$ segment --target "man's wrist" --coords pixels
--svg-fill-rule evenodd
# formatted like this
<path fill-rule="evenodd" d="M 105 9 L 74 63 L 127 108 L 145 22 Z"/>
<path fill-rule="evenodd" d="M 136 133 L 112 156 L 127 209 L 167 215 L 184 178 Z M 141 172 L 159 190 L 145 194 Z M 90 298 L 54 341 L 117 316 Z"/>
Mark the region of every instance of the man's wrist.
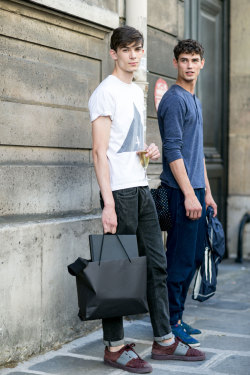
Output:
<path fill-rule="evenodd" d="M 211 191 L 209 187 L 208 189 L 206 186 L 205 191 L 205 195 L 209 195 L 207 194 L 211 195 Z"/>
<path fill-rule="evenodd" d="M 185 198 L 187 199 L 189 198 L 193 198 L 195 195 L 194 189 L 191 187 L 188 189 L 184 189 L 183 192 Z"/>
<path fill-rule="evenodd" d="M 115 204 L 114 201 L 112 202 L 104 202 L 104 207 L 106 208 L 110 208 L 114 209 L 115 208 Z"/>

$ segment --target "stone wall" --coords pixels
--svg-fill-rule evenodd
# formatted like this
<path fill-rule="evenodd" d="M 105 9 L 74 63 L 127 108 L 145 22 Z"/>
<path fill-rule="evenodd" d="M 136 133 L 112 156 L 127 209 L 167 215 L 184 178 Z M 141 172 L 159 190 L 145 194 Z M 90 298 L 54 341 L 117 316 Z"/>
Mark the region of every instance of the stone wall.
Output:
<path fill-rule="evenodd" d="M 147 78 L 149 83 L 147 106 L 147 143 L 155 142 L 161 151 L 161 139 L 159 131 L 154 99 L 154 92 L 155 84 L 158 78 L 164 79 L 167 83 L 169 88 L 176 81 L 176 70 L 172 64 L 173 56 L 173 48 L 178 43 L 178 39 L 183 39 L 184 35 L 184 2 L 179 0 L 158 0 L 157 3 L 153 0 L 148 0 L 148 54 L 147 58 L 148 74 Z M 162 158 L 155 162 L 150 162 L 148 169 L 151 179 L 150 184 L 151 188 L 157 186 L 159 182 L 159 176 L 162 170 Z"/>
<path fill-rule="evenodd" d="M 246 212 L 250 213 L 250 168 L 249 164 L 250 160 L 250 82 L 250 51 L 248 47 L 249 42 L 250 24 L 249 20 L 250 4 L 249 0 L 242 0 L 240 4 L 235 0 L 231 0 L 231 17 L 230 21 L 231 25 L 230 50 L 230 106 L 229 147 L 229 167 L 228 210 L 228 247 L 230 256 L 236 256 L 239 224 L 242 217 Z M 245 228 L 243 252 L 244 257 L 250 257 L 250 224 L 247 224 Z"/>
<path fill-rule="evenodd" d="M 77 296 L 74 278 L 67 273 L 67 265 L 75 260 L 78 256 L 89 257 L 88 234 L 101 232 L 98 188 L 93 167 L 91 152 L 91 128 L 87 105 L 90 94 L 99 83 L 110 72 L 110 62 L 108 56 L 108 39 L 111 28 L 107 17 L 109 13 L 100 11 L 103 18 L 99 26 L 75 17 L 26 1 L 0 1 L 0 62 L 1 66 L 0 113 L 0 251 L 1 255 L 0 270 L 0 364 L 22 359 L 32 354 L 58 345 L 83 334 L 100 322 L 83 323 L 78 319 Z M 119 24 L 119 15 L 112 12 L 112 21 L 115 27 Z M 101 5 L 116 6 L 116 2 L 110 0 Z"/>

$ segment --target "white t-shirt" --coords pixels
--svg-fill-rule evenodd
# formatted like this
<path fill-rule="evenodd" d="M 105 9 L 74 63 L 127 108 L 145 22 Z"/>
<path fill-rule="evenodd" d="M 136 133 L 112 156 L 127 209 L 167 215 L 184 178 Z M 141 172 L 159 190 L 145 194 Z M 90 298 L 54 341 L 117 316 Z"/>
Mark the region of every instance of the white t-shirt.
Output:
<path fill-rule="evenodd" d="M 113 75 L 109 75 L 106 79 L 103 80 L 90 97 L 89 104 L 90 117 L 92 122 L 101 116 L 109 116 L 112 122 L 111 127 L 109 144 L 107 154 L 110 171 L 110 181 L 112 191 L 131 187 L 144 186 L 148 185 L 143 168 L 140 163 L 139 158 L 135 151 L 144 149 L 143 123 L 144 121 L 144 100 L 143 91 L 134 83 L 128 84 L 123 82 Z"/>

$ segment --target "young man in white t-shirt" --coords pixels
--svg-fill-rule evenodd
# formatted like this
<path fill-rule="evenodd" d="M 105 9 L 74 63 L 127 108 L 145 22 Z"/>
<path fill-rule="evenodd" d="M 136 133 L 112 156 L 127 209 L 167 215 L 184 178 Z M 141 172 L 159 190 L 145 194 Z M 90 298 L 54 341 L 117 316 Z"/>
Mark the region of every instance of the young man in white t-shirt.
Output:
<path fill-rule="evenodd" d="M 143 35 L 137 30 L 127 25 L 114 30 L 111 39 L 111 47 L 110 54 L 115 64 L 112 75 L 108 76 L 96 89 L 89 100 L 89 107 L 92 126 L 93 148 L 93 157 L 96 174 L 101 193 L 102 210 L 102 222 L 105 233 L 136 234 L 140 255 L 147 255 L 148 301 L 154 336 L 152 351 L 152 359 L 171 360 L 175 359 L 196 361 L 205 359 L 205 354 L 182 343 L 172 334 L 169 319 L 168 294 L 166 284 L 166 259 L 156 211 L 144 172 L 139 160 L 138 151 L 146 149 L 146 156 L 153 160 L 157 160 L 160 155 L 158 148 L 155 144 L 145 145 L 143 137 L 144 107 L 144 98 L 142 90 L 132 81 L 134 72 L 139 66 L 143 51 Z M 124 345 L 123 317 L 103 319 L 103 328 L 105 348 L 104 360 L 106 364 L 134 373 L 147 373 L 152 371 L 151 365 L 139 357 L 133 348 L 134 344 Z"/>

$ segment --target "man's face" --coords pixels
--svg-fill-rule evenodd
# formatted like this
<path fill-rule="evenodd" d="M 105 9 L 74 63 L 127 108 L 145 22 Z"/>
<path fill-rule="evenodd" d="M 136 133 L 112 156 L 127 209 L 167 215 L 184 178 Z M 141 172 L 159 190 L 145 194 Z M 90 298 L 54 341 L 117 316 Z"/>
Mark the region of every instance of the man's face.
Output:
<path fill-rule="evenodd" d="M 175 58 L 173 61 L 175 67 L 177 68 L 178 72 L 178 79 L 181 79 L 187 82 L 191 82 L 195 80 L 196 81 L 201 69 L 203 68 L 205 61 L 203 58 L 201 61 L 201 58 L 199 54 L 193 54 L 183 53 L 179 55 L 178 62 Z"/>
<path fill-rule="evenodd" d="M 122 71 L 131 73 L 137 70 L 139 66 L 141 58 L 142 58 L 144 51 L 141 43 L 137 44 L 133 43 L 124 47 L 118 47 L 117 51 L 111 50 L 110 52 L 111 56 L 116 63 L 117 68 L 121 69 Z"/>

